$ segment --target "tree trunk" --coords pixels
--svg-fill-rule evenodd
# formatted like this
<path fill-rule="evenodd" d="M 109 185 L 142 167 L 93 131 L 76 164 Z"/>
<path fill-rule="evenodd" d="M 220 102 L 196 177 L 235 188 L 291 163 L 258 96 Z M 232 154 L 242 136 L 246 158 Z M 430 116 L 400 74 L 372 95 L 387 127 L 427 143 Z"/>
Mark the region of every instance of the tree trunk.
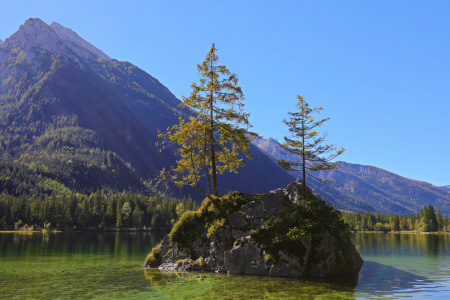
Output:
<path fill-rule="evenodd" d="M 219 196 L 217 184 L 217 176 L 216 167 L 214 143 L 213 121 L 211 118 L 211 130 L 210 134 L 211 144 L 211 167 L 212 175 L 213 195 L 215 196 Z"/>
<path fill-rule="evenodd" d="M 302 163 L 303 187 L 302 191 L 303 201 L 305 201 L 306 193 L 306 166 L 305 159 L 306 161 L 305 148 L 305 131 L 304 116 L 302 119 Z"/>
<path fill-rule="evenodd" d="M 217 175 L 216 166 L 215 151 L 214 130 L 213 109 L 213 92 L 211 89 L 210 100 L 210 131 L 211 161 L 212 182 L 213 190 L 213 195 L 215 196 L 219 196 L 217 184 Z M 211 71 L 212 69 L 212 61 L 211 59 Z M 211 76 L 211 80 L 212 82 L 212 78 Z"/>

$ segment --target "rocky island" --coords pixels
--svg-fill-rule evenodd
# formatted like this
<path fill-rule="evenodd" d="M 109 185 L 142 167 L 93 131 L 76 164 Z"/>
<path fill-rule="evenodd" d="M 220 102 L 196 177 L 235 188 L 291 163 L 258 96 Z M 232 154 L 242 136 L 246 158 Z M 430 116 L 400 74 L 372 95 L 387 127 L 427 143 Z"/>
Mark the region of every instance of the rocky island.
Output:
<path fill-rule="evenodd" d="M 351 276 L 357 275 L 363 263 L 362 258 L 351 242 L 348 227 L 340 218 L 340 212 L 334 209 L 318 198 L 308 189 L 304 200 L 302 196 L 302 182 L 298 180 L 291 183 L 284 189 L 278 189 L 262 195 L 233 192 L 223 197 L 206 198 L 199 210 L 186 212 L 174 226 L 172 230 L 147 256 L 144 267 L 156 268 L 169 271 L 183 271 L 192 270 L 218 272 L 226 272 L 230 274 L 245 274 L 296 277 L 325 277 L 346 275 Z"/>

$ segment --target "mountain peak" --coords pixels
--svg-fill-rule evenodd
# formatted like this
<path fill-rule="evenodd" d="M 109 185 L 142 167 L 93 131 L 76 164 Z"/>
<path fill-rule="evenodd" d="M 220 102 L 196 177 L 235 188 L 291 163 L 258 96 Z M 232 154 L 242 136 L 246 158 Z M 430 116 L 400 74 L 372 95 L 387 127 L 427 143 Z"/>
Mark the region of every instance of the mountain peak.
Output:
<path fill-rule="evenodd" d="M 101 58 L 110 59 L 107 55 L 82 38 L 76 33 L 70 29 L 66 28 L 55 22 L 49 25 L 38 18 L 29 18 L 24 24 L 20 26 L 19 30 L 6 40 L 5 46 L 13 49 L 19 47 L 27 54 L 27 59 L 32 61 L 35 55 L 43 50 L 46 50 L 55 55 L 59 55 L 71 59 L 81 66 L 81 61 L 85 60 L 89 61 Z"/>
<path fill-rule="evenodd" d="M 75 44 L 82 47 L 95 55 L 100 58 L 110 59 L 110 57 L 100 50 L 79 36 L 77 33 L 70 29 L 63 26 L 56 22 L 52 22 L 50 26 L 59 36 L 61 39 L 67 42 Z"/>

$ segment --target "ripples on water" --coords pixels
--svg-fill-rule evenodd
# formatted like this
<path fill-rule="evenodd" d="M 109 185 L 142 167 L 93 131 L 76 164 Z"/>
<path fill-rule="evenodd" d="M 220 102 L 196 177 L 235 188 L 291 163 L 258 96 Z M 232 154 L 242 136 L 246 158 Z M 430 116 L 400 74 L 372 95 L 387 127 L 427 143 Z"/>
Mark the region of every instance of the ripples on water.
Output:
<path fill-rule="evenodd" d="M 160 239 L 161 235 L 146 233 L 61 233 L 37 234 L 0 233 L 0 299 L 126 299 L 313 299 L 329 299 L 402 298 L 406 297 L 443 299 L 450 298 L 450 241 L 449 236 L 419 235 L 354 234 L 354 243 L 360 245 L 360 251 L 365 261 L 359 277 L 351 279 L 309 280 L 248 276 L 231 276 L 197 272 L 183 273 L 169 273 L 156 270 L 144 270 L 140 267 L 147 253 Z"/>

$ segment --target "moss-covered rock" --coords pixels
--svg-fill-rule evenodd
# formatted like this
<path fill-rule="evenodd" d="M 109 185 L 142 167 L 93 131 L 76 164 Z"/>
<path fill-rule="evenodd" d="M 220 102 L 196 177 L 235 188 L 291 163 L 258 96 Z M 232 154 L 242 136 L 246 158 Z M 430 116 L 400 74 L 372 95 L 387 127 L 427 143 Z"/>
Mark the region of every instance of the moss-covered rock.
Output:
<path fill-rule="evenodd" d="M 345 275 L 357 275 L 363 262 L 358 252 L 351 242 L 347 226 L 341 219 L 339 212 L 328 206 L 308 189 L 307 199 L 301 199 L 302 181 L 295 181 L 283 190 L 279 189 L 263 195 L 248 194 L 233 192 L 223 197 L 206 198 L 198 211 L 185 213 L 175 225 L 169 235 L 165 237 L 159 245 L 152 250 L 145 262 L 144 267 L 158 267 L 163 270 L 174 270 L 183 271 L 190 270 L 221 271 L 236 274 L 245 274 L 302 277 L 307 276 L 319 277 Z"/>

